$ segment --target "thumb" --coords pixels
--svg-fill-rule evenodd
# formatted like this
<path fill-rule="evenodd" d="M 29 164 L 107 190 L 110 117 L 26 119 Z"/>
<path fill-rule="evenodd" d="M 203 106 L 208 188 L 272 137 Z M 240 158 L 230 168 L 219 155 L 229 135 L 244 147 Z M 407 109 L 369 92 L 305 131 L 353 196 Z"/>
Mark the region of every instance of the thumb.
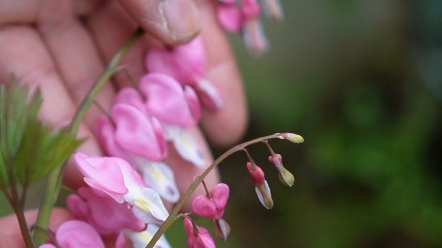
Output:
<path fill-rule="evenodd" d="M 173 45 L 184 43 L 192 39 L 200 30 L 200 18 L 197 6 L 195 4 L 192 0 L 119 0 L 120 3 L 143 29 L 155 37 L 168 44 Z"/>

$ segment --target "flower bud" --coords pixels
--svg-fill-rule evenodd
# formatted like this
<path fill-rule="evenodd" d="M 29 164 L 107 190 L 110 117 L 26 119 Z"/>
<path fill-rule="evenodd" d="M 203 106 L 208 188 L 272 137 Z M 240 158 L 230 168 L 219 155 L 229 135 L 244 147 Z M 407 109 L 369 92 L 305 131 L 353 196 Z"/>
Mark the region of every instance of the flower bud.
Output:
<path fill-rule="evenodd" d="M 295 178 L 294 177 L 289 171 L 285 169 L 282 163 L 282 156 L 279 154 L 274 154 L 268 158 L 271 163 L 273 163 L 278 171 L 279 175 L 279 179 L 281 182 L 283 184 L 289 187 L 291 187 L 294 183 Z"/>
<path fill-rule="evenodd" d="M 258 197 L 263 206 L 267 209 L 271 209 L 273 206 L 273 200 L 271 196 L 271 191 L 268 184 L 266 180 L 264 180 L 264 183 L 260 185 L 255 187 L 255 190 Z"/>
<path fill-rule="evenodd" d="M 283 139 L 285 139 L 294 143 L 302 143 L 304 142 L 304 138 L 302 136 L 292 133 L 283 133 L 281 134 Z"/>
<path fill-rule="evenodd" d="M 249 162 L 247 162 L 247 168 L 252 178 L 253 182 L 255 186 L 258 186 L 264 183 L 265 179 L 265 177 L 264 173 L 260 167 L 256 165 L 252 166 L 253 165 Z"/>
<path fill-rule="evenodd" d="M 215 229 L 214 227 L 215 234 L 218 238 L 224 241 L 226 241 L 230 232 L 230 227 L 228 223 L 223 219 L 222 218 L 220 219 L 216 219 L 215 222 Z"/>

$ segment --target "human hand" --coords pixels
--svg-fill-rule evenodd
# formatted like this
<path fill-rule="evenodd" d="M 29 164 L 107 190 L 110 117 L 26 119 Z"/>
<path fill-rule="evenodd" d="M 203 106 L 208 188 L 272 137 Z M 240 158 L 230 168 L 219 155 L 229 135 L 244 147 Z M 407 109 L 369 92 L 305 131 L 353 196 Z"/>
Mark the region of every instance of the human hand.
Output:
<path fill-rule="evenodd" d="M 170 44 L 178 44 L 189 41 L 200 29 L 206 47 L 208 59 L 207 77 L 226 96 L 224 108 L 216 112 L 203 112 L 201 125 L 210 141 L 215 145 L 226 146 L 238 140 L 244 131 L 246 123 L 246 111 L 240 79 L 226 39 L 217 24 L 214 12 L 213 2 L 208 0 L 170 0 L 166 1 L 154 0 L 144 4 L 137 0 L 122 0 L 118 1 L 90 0 L 59 1 L 51 0 L 41 1 L 29 0 L 24 3 L 11 0 L 0 0 L 0 77 L 0 81 L 7 82 L 12 72 L 23 82 L 41 89 L 44 100 L 40 115 L 42 119 L 56 127 L 64 125 L 70 122 L 78 106 L 103 69 L 105 64 L 139 25 L 149 33 L 130 50 L 120 64 L 136 79 L 144 74 L 143 58 L 147 49 L 160 41 Z M 171 153 L 166 161 L 175 171 L 178 186 L 181 192 L 185 191 L 195 176 L 201 173 L 202 168 L 197 168 L 185 162 L 175 153 Z M 24 247 L 19 230 L 13 215 L 0 220 L 0 247 Z M 100 111 L 92 106 L 79 130 L 79 137 L 90 137 L 80 150 L 89 154 L 101 155 L 102 152 L 91 132 L 94 122 Z M 115 75 L 112 81 L 104 87 L 96 99 L 104 108 L 109 109 L 116 91 L 120 88 L 131 84 L 128 78 L 121 72 Z M 75 189 L 84 185 L 81 174 L 73 163 L 68 163 L 65 179 L 66 184 Z M 50 227 L 53 231 L 64 221 L 72 217 L 66 211 L 54 210 Z M 207 158 L 211 157 L 200 130 L 195 129 L 194 133 L 203 149 Z M 206 180 L 209 185 L 214 185 L 218 181 L 217 172 L 212 172 Z M 36 211 L 28 212 L 29 224 L 34 223 Z M 167 24 L 163 21 L 170 16 L 174 17 Z M 207 166 L 211 163 L 208 159 Z"/>

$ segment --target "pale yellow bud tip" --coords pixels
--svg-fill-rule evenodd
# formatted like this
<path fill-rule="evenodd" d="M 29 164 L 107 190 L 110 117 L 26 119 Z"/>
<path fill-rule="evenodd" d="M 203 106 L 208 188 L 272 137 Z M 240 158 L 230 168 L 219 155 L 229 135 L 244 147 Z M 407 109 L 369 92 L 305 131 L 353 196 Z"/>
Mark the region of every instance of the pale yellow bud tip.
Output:
<path fill-rule="evenodd" d="M 304 138 L 302 136 L 292 133 L 284 133 L 283 132 L 282 137 L 285 139 L 290 141 L 294 143 L 302 143 L 304 142 Z"/>

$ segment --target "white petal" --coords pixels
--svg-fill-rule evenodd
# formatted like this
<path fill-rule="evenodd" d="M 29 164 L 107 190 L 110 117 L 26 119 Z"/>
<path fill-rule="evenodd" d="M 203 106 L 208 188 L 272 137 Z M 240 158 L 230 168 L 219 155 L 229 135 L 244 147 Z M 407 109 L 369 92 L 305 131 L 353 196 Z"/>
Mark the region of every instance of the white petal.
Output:
<path fill-rule="evenodd" d="M 166 140 L 168 141 L 172 141 L 175 139 L 173 138 L 177 136 L 180 134 L 182 127 L 161 123 L 163 130 L 164 135 Z"/>
<path fill-rule="evenodd" d="M 156 193 L 153 189 L 149 188 L 141 188 L 130 195 L 134 198 L 130 199 L 126 199 L 128 203 L 132 203 L 133 208 L 132 209 L 134 214 L 140 219 L 146 223 L 149 224 L 149 223 L 160 224 L 167 218 L 169 214 L 164 205 L 158 193 Z"/>
<path fill-rule="evenodd" d="M 182 131 L 175 135 L 173 140 L 174 146 L 179 155 L 185 160 L 193 164 L 198 167 L 203 167 L 207 164 L 202 151 L 199 147 L 194 138 L 188 130 L 182 129 L 180 130 Z"/>
<path fill-rule="evenodd" d="M 269 207 L 266 205 L 262 195 L 259 189 L 257 188 L 259 187 L 255 187 L 255 191 L 257 195 L 259 200 L 262 204 L 264 207 L 268 209 Z M 271 191 L 269 186 L 266 180 L 264 180 L 264 183 L 266 191 L 267 192 L 270 197 L 271 195 Z"/>
<path fill-rule="evenodd" d="M 123 232 L 126 237 L 131 240 L 132 243 L 134 248 L 143 248 L 147 245 L 159 228 L 159 227 L 153 224 L 149 224 L 146 230 L 145 230 L 141 232 L 134 232 L 130 230 L 124 230 Z M 171 246 L 163 234 L 154 246 L 154 248 L 171 248 Z"/>
<path fill-rule="evenodd" d="M 137 164 L 137 168 L 141 173 L 144 181 L 148 186 L 156 191 L 164 199 L 170 202 L 175 203 L 179 200 L 180 196 L 173 172 L 171 168 L 166 164 L 162 162 L 154 162 L 146 161 L 142 164 Z"/>

